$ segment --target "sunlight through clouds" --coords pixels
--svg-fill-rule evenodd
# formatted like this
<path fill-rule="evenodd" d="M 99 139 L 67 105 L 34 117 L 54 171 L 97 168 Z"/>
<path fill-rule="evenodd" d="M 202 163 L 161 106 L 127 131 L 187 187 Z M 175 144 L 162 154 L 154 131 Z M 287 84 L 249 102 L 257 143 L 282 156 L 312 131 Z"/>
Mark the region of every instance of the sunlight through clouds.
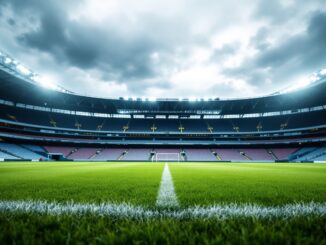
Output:
<path fill-rule="evenodd" d="M 267 2 L 262 0 L 228 1 L 149 1 L 115 0 L 109 1 L 91 0 L 62 2 L 51 0 L 47 1 L 33 0 L 23 1 L 0 1 L 0 34 L 2 38 L 0 49 L 16 58 L 35 72 L 45 77 L 56 77 L 55 83 L 71 91 L 78 93 L 102 97 L 136 96 L 175 97 L 242 97 L 267 95 L 291 86 L 299 80 L 326 66 L 325 44 L 326 8 L 321 0 L 305 2 L 291 0 Z"/>

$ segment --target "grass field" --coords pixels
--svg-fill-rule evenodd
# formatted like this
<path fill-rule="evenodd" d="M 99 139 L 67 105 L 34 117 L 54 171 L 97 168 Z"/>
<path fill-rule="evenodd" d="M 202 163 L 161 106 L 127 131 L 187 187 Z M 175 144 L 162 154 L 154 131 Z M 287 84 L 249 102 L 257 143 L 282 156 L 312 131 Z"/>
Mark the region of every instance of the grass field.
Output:
<path fill-rule="evenodd" d="M 247 164 L 241 163 L 237 164 L 233 163 L 220 164 L 212 163 L 194 163 L 192 164 L 172 164 L 170 167 L 178 197 L 182 205 L 186 206 L 199 204 L 200 205 L 210 205 L 213 203 L 229 203 L 233 202 L 240 203 L 254 203 L 266 205 L 277 205 L 298 202 L 308 202 L 312 201 L 321 202 L 326 202 L 326 165 L 300 164 L 265 164 L 255 163 Z"/>
<path fill-rule="evenodd" d="M 93 203 L 110 202 L 125 202 L 142 205 L 154 205 L 163 169 L 163 165 L 139 164 L 129 163 L 46 163 L 8 163 L 0 165 L 0 187 L 1 199 L 11 200 L 32 199 L 37 200 L 60 201 L 69 201 Z"/>
<path fill-rule="evenodd" d="M 318 164 L 225 163 L 169 163 L 167 168 L 164 163 L 96 163 L 78 162 L 54 163 L 8 162 L 0 164 L 0 230 L 0 240 L 4 243 L 17 243 L 30 241 L 26 243 L 74 243 L 80 241 L 95 243 L 124 243 L 128 242 L 141 243 L 223 243 L 227 241 L 234 243 L 278 243 L 282 242 L 319 243 L 326 243 L 326 165 Z M 159 198 L 168 203 L 174 198 L 173 206 L 158 206 Z M 129 207 L 129 214 L 141 210 L 141 216 L 121 215 Z M 286 213 L 278 216 L 277 212 L 284 212 L 286 205 L 291 205 L 295 207 Z M 76 212 L 80 207 L 75 205 L 85 205 L 90 211 Z M 260 212 L 269 212 L 268 215 L 260 215 Z M 302 215 L 301 209 L 308 211 Z M 104 211 L 109 207 L 111 213 Z M 57 212 L 60 208 L 67 211 Z M 96 206 L 89 208 L 89 203 Z M 294 206 L 300 202 L 301 207 Z"/>

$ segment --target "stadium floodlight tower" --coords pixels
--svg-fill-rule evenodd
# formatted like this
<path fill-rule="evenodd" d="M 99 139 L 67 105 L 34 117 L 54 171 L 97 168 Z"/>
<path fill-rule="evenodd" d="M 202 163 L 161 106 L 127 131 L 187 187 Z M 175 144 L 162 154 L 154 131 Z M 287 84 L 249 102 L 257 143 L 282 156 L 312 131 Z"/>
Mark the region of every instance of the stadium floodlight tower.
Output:
<path fill-rule="evenodd" d="M 180 153 L 174 153 L 168 152 L 170 153 L 166 152 L 165 153 L 163 152 L 159 152 L 161 153 L 156 153 L 154 159 L 153 157 L 153 161 L 158 162 L 180 162 Z"/>

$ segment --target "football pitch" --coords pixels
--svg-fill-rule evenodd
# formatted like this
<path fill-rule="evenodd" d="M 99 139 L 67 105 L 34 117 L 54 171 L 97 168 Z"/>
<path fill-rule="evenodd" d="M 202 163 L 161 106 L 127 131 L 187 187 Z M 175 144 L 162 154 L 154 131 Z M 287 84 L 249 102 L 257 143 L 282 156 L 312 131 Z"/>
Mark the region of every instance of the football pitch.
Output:
<path fill-rule="evenodd" d="M 127 242 L 142 243 L 223 243 L 227 241 L 235 243 L 261 243 L 296 242 L 305 243 L 326 242 L 326 165 L 320 164 L 250 163 L 193 163 L 97 162 L 5 162 L 0 164 L 0 240 L 6 243 L 22 242 L 27 240 L 42 243 L 84 242 L 93 243 L 123 243 Z"/>

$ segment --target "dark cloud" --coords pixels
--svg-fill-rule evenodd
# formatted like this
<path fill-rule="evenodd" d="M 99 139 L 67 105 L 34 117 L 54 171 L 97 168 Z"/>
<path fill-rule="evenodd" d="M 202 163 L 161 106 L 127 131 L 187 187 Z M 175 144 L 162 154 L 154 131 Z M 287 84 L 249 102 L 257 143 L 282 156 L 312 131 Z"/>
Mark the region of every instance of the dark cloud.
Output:
<path fill-rule="evenodd" d="M 255 36 L 251 39 L 251 43 L 250 44 L 260 51 L 264 51 L 265 50 L 270 46 L 270 42 L 268 40 L 269 33 L 269 29 L 265 27 L 263 27 L 258 30 Z"/>
<path fill-rule="evenodd" d="M 288 62 L 294 61 L 298 62 L 300 66 L 311 67 L 317 65 L 324 65 L 326 60 L 325 51 L 326 53 L 326 12 L 317 12 L 314 13 L 304 34 L 296 35 L 286 40 L 278 46 L 274 48 L 268 49 L 267 48 L 266 52 L 259 56 L 256 61 L 257 65 L 264 66 L 278 67 Z"/>
<path fill-rule="evenodd" d="M 187 80 L 187 71 L 202 62 L 202 66 L 215 66 L 219 73 L 218 76 L 225 77 L 226 81 L 240 79 L 256 87 L 270 88 L 270 86 L 277 86 L 295 76 L 316 71 L 325 66 L 326 16 L 323 0 L 306 1 L 298 0 L 289 4 L 280 0 L 270 1 L 258 0 L 238 2 L 233 0 L 208 2 L 189 1 L 176 11 L 176 6 L 169 6 L 162 1 L 157 1 L 158 7 L 152 11 L 146 11 L 134 6 L 130 7 L 137 9 L 129 16 L 129 7 L 123 6 L 123 11 L 116 13 L 119 17 L 110 19 L 105 19 L 102 23 L 73 18 L 78 7 L 85 8 L 87 0 L 71 0 L 67 1 L 49 0 L 0 0 L 0 34 L 5 33 L 2 39 L 3 45 L 14 55 L 24 54 L 29 57 L 35 55 L 35 64 L 39 64 L 39 73 L 50 70 L 47 66 L 52 66 L 52 73 L 62 70 L 61 78 L 69 83 L 71 79 L 71 70 L 79 70 L 79 79 L 88 74 L 95 74 L 96 79 L 83 80 L 83 84 L 98 79 L 102 82 L 126 85 L 130 93 L 142 94 L 151 89 L 173 90 L 177 81 L 172 77 L 175 73 L 186 71 L 183 80 Z M 259 28 L 248 43 L 242 38 L 225 43 L 217 50 L 211 41 L 229 28 L 242 27 L 243 22 L 249 33 L 253 33 L 252 29 Z M 242 55 L 247 44 L 249 50 L 255 49 L 257 53 L 246 57 L 244 62 L 235 68 L 223 69 L 224 62 Z M 204 50 L 209 52 L 207 60 L 196 62 L 193 50 Z M 288 35 L 282 39 L 277 36 L 278 28 L 289 27 Z M 306 26 L 305 32 L 291 35 L 293 25 L 298 30 Z M 222 85 L 226 95 L 228 86 L 232 90 L 232 85 Z M 192 89 L 191 84 L 184 83 L 184 87 Z M 221 83 L 216 83 L 216 88 L 220 88 Z M 159 15 L 162 11 L 166 15 Z M 63 77 L 67 73 L 70 77 Z M 183 97 L 183 90 L 179 94 Z M 317 8 L 321 11 L 314 12 Z M 13 33 L 11 38 L 9 32 Z"/>
<path fill-rule="evenodd" d="M 275 23 L 283 23 L 291 18 L 288 18 L 294 13 L 295 13 L 297 5 L 289 5 L 291 6 L 282 5 L 282 1 L 277 0 L 267 1 L 263 0 L 259 0 L 256 6 L 256 8 L 253 14 L 254 17 L 261 19 L 268 20 Z"/>
<path fill-rule="evenodd" d="M 13 27 L 13 25 L 14 27 L 16 23 L 14 19 L 10 18 L 8 20 L 8 24 Z"/>
<path fill-rule="evenodd" d="M 235 54 L 238 50 L 240 47 L 241 43 L 239 42 L 232 42 L 234 43 L 229 43 L 222 46 L 221 48 L 217 49 L 214 50 L 212 56 L 212 61 L 215 62 L 219 62 L 224 59 L 230 56 Z"/>
<path fill-rule="evenodd" d="M 261 85 L 272 80 L 274 85 L 281 83 L 285 83 L 288 78 L 304 74 L 309 74 L 317 71 L 325 66 L 326 62 L 326 12 L 321 12 L 319 11 L 312 14 L 306 29 L 304 33 L 295 35 L 273 46 L 264 43 L 268 30 L 266 29 L 260 30 L 252 42 L 260 52 L 251 59 L 246 61 L 241 67 L 234 69 L 230 69 L 223 71 L 227 74 L 247 80 L 253 84 Z"/>
<path fill-rule="evenodd" d="M 24 33 L 18 36 L 17 40 L 27 48 L 33 48 L 51 54 L 57 61 L 62 63 L 67 62 L 71 65 L 84 69 L 101 68 L 103 72 L 103 76 L 122 79 L 145 78 L 155 74 L 150 64 L 150 55 L 152 50 L 156 48 L 156 43 L 141 36 L 133 36 L 128 39 L 126 39 L 109 26 L 105 28 L 95 26 L 85 23 L 76 22 L 69 20 L 63 6 L 52 1 L 43 6 L 37 6 L 32 4 L 16 6 L 17 1 L 12 3 L 13 8 L 17 7 L 19 12 L 27 12 L 36 13 L 39 17 L 39 27 L 35 30 Z"/>

